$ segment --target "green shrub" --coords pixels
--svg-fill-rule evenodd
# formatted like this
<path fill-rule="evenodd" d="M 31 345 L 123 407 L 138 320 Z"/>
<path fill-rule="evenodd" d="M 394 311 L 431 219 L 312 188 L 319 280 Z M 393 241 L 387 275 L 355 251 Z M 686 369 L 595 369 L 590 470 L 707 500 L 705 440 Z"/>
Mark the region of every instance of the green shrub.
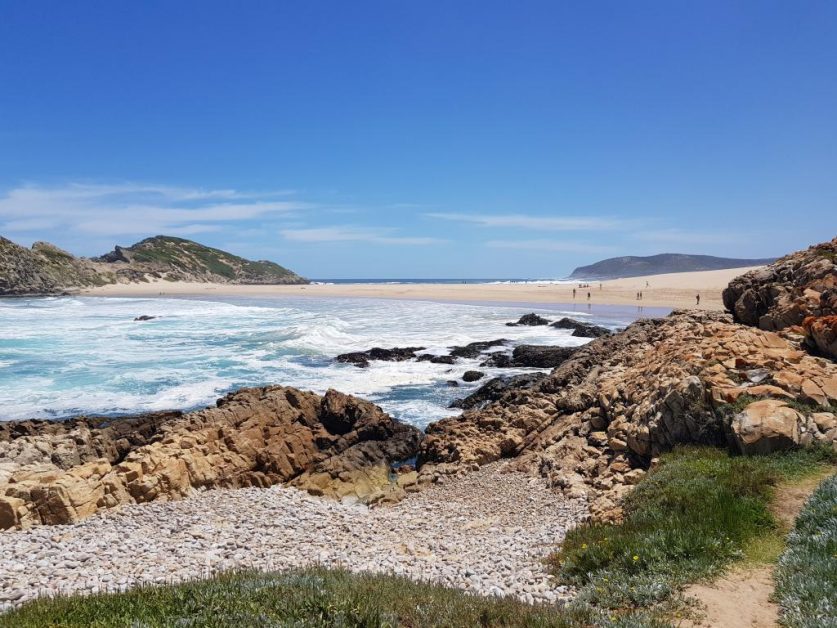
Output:
<path fill-rule="evenodd" d="M 625 500 L 625 516 L 622 524 L 588 524 L 570 531 L 560 550 L 549 558 L 554 573 L 560 581 L 580 587 L 577 602 L 600 608 L 619 610 L 658 607 L 668 613 L 682 603 L 676 593 L 686 584 L 716 574 L 731 562 L 745 556 L 749 544 L 775 532 L 776 523 L 769 509 L 773 488 L 779 481 L 803 476 L 820 468 L 827 455 L 820 451 L 801 451 L 758 457 L 732 456 L 723 450 L 711 448 L 683 448 L 663 456 L 659 467 L 645 478 Z"/>
<path fill-rule="evenodd" d="M 310 628 L 341 627 L 384 627 L 388 626 L 433 627 L 565 627 L 589 625 L 589 617 L 580 613 L 565 613 L 553 607 L 527 605 L 510 599 L 478 597 L 461 591 L 393 576 L 354 574 L 345 571 L 310 568 L 270 574 L 248 572 L 223 574 L 210 579 L 175 585 L 137 588 L 124 593 L 35 600 L 0 618 L 1 627 L 85 626 L 190 626 L 246 627 L 251 626 L 289 626 Z"/>
<path fill-rule="evenodd" d="M 780 558 L 775 574 L 777 599 L 780 605 L 781 624 L 795 628 L 832 627 L 837 626 L 837 476 L 833 476 L 823 482 L 811 497 L 798 518 L 794 529 L 788 537 L 786 551 Z"/>

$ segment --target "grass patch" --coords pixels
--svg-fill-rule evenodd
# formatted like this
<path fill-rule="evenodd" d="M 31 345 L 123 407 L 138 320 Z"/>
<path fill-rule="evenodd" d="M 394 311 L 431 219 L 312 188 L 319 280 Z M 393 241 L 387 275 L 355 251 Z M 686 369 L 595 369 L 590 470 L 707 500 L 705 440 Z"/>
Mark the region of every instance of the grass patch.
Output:
<path fill-rule="evenodd" d="M 824 450 L 806 450 L 756 457 L 733 456 L 722 450 L 711 448 L 682 448 L 663 456 L 659 467 L 638 485 L 625 501 L 625 518 L 622 524 L 590 524 L 570 531 L 561 549 L 549 558 L 554 573 L 562 582 L 580 587 L 576 603 L 628 614 L 640 609 L 656 611 L 658 617 L 669 616 L 682 608 L 679 592 L 685 584 L 715 575 L 732 562 L 743 558 L 768 559 L 777 555 L 776 536 L 777 524 L 769 508 L 774 486 L 781 481 L 790 481 L 820 471 L 833 455 Z"/>
<path fill-rule="evenodd" d="M 288 626 L 312 628 L 329 627 L 441 626 L 552 627 L 556 628 L 589 625 L 589 617 L 581 612 L 564 612 L 545 606 L 532 606 L 508 599 L 477 597 L 458 590 L 413 581 L 397 576 L 357 575 L 345 571 L 311 568 L 273 574 L 247 572 L 223 574 L 209 579 L 176 585 L 138 588 L 124 593 L 37 600 L 0 617 L 0 626 L 20 628 L 50 626 L 144 626 Z"/>
<path fill-rule="evenodd" d="M 794 529 L 787 538 L 787 549 L 780 559 L 775 573 L 776 585 L 776 597 L 781 609 L 780 623 L 795 628 L 837 626 L 837 476 L 832 476 L 821 483 L 809 500 L 798 518 Z"/>

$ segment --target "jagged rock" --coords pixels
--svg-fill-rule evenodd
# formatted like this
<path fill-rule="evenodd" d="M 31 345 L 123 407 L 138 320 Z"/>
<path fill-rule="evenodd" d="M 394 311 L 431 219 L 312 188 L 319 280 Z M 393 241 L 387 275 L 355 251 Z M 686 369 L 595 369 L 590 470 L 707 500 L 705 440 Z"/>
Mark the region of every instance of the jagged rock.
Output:
<path fill-rule="evenodd" d="M 154 316 L 146 315 L 142 315 L 135 318 L 134 319 L 135 322 L 142 322 L 154 320 L 158 317 Z"/>
<path fill-rule="evenodd" d="M 740 413 L 735 416 L 732 422 L 732 428 L 735 440 L 742 453 L 747 454 L 764 454 L 776 451 L 790 449 L 799 444 L 799 424 L 805 420 L 802 415 L 782 401 L 771 399 L 752 402 Z"/>
<path fill-rule="evenodd" d="M 576 351 L 578 347 L 545 346 L 535 345 L 520 345 L 515 347 L 511 355 L 499 352 L 491 354 L 480 366 L 507 368 L 512 367 L 525 368 L 552 368 L 557 367 Z"/>
<path fill-rule="evenodd" d="M 611 330 L 603 327 L 565 317 L 551 324 L 552 327 L 562 329 L 569 329 L 573 330 L 572 336 L 577 337 L 596 338 L 606 336 L 611 334 Z"/>
<path fill-rule="evenodd" d="M 809 335 L 808 345 L 831 359 L 837 359 L 837 347 L 835 343 L 835 323 L 831 317 L 837 316 L 837 238 L 781 258 L 766 268 L 750 272 L 733 280 L 723 292 L 724 304 L 738 322 L 766 330 L 775 331 L 798 327 L 807 320 L 805 327 Z"/>
<path fill-rule="evenodd" d="M 534 313 L 531 313 L 524 315 L 516 322 L 512 322 L 506 323 L 506 326 L 543 326 L 548 325 L 550 321 Z"/>
<path fill-rule="evenodd" d="M 837 364 L 807 354 L 793 337 L 735 324 L 727 314 L 679 310 L 664 318 L 637 321 L 622 332 L 594 340 L 578 349 L 549 374 L 533 384 L 485 397 L 459 416 L 443 419 L 428 426 L 419 457 L 419 479 L 452 473 L 505 458 L 514 458 L 513 468 L 539 473 L 569 496 L 589 495 L 594 516 L 608 518 L 618 516 L 620 497 L 638 474 L 626 479 L 633 469 L 647 469 L 653 458 L 680 443 L 701 443 L 726 446 L 732 430 L 733 404 L 744 395 L 771 402 L 771 407 L 787 407 L 779 413 L 789 422 L 796 421 L 799 435 L 805 425 L 806 439 L 836 447 L 837 429 L 831 428 L 826 407 L 837 408 Z M 785 405 L 792 400 L 811 411 L 798 411 Z M 770 447 L 780 447 L 777 437 L 764 435 Z M 745 447 L 768 447 L 757 440 Z"/>
<path fill-rule="evenodd" d="M 217 407 L 182 415 L 178 413 L 158 414 L 112 421 L 80 419 L 65 423 L 27 421 L 0 424 L 0 527 L 70 523 L 100 510 L 124 504 L 181 498 L 200 488 L 266 486 L 288 481 L 315 494 L 337 497 L 351 496 L 362 501 L 390 488 L 390 464 L 415 456 L 421 436 L 416 428 L 397 422 L 371 403 L 330 390 L 323 396 L 284 387 L 243 389 L 218 400 Z"/>
<path fill-rule="evenodd" d="M 455 380 L 447 380 L 445 384 L 449 387 L 459 387 L 459 382 Z"/>
<path fill-rule="evenodd" d="M 497 340 L 473 342 L 463 346 L 457 346 L 451 347 L 450 356 L 457 358 L 473 359 L 478 357 L 484 352 L 491 348 L 504 345 L 509 341 L 505 339 L 497 339 Z"/>
<path fill-rule="evenodd" d="M 837 360 L 837 315 L 830 315 L 828 316 L 810 316 L 803 321 L 803 326 L 807 335 L 805 344 L 816 352 L 833 360 Z"/>
<path fill-rule="evenodd" d="M 361 368 L 365 368 L 369 366 L 370 361 L 405 361 L 416 357 L 416 352 L 424 350 L 424 347 L 410 347 L 386 349 L 376 347 L 366 351 L 360 352 L 354 352 L 338 355 L 335 359 L 337 362 L 353 364 Z"/>
<path fill-rule="evenodd" d="M 546 377 L 543 373 L 529 373 L 515 376 L 492 378 L 473 393 L 463 399 L 454 400 L 449 407 L 454 408 L 469 409 L 481 407 L 491 402 L 496 401 L 509 391 L 515 390 L 521 390 L 532 386 Z"/>
<path fill-rule="evenodd" d="M 473 382 L 481 379 L 486 375 L 480 371 L 471 370 L 465 372 L 462 377 L 463 381 L 468 382 Z"/>

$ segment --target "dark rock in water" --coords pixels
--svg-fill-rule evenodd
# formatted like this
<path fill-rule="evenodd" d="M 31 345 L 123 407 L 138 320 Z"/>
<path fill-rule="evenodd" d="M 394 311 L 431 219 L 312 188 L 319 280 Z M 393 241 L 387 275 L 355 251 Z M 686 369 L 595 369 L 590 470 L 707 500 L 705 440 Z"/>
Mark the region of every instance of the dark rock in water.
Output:
<path fill-rule="evenodd" d="M 590 338 L 596 338 L 610 335 L 611 331 L 605 327 L 593 325 L 589 323 L 579 321 L 565 317 L 551 324 L 552 327 L 562 329 L 573 329 L 572 336 Z"/>
<path fill-rule="evenodd" d="M 458 387 L 459 385 L 459 383 L 455 380 L 448 380 L 447 379 L 446 384 L 448 387 Z"/>
<path fill-rule="evenodd" d="M 496 339 L 498 340 L 473 342 L 463 346 L 457 346 L 451 347 L 450 356 L 458 358 L 474 359 L 480 356 L 480 354 L 490 348 L 505 345 L 508 341 L 505 339 Z"/>
<path fill-rule="evenodd" d="M 547 346 L 523 345 L 515 347 L 512 356 L 512 360 L 513 366 L 520 367 L 554 368 L 560 365 L 574 353 L 579 348 L 575 347 Z"/>
<path fill-rule="evenodd" d="M 499 377 L 491 379 L 473 393 L 463 399 L 458 399 L 452 402 L 449 407 L 465 409 L 479 408 L 499 399 L 506 393 L 512 390 L 519 390 L 531 387 L 548 376 L 542 373 L 531 373 L 508 377 Z"/>
<path fill-rule="evenodd" d="M 410 347 L 386 349 L 376 347 L 367 351 L 359 352 L 353 352 L 339 355 L 334 359 L 338 362 L 354 364 L 356 367 L 364 368 L 369 366 L 370 361 L 403 361 L 415 358 L 416 351 L 421 351 L 425 349 L 424 347 Z"/>
<path fill-rule="evenodd" d="M 417 357 L 417 360 L 422 362 L 427 361 L 432 363 L 441 364 L 455 364 L 456 358 L 452 356 L 441 356 L 429 354 L 422 354 Z"/>
<path fill-rule="evenodd" d="M 554 368 L 560 365 L 576 351 L 579 347 L 544 346 L 532 345 L 520 345 L 514 349 L 511 355 L 504 353 L 494 353 L 480 366 L 502 368 L 520 367 L 537 368 Z"/>
<path fill-rule="evenodd" d="M 516 322 L 512 322 L 506 323 L 506 326 L 543 326 L 548 325 L 550 321 L 534 313 L 530 313 L 523 316 Z"/>
<path fill-rule="evenodd" d="M 486 375 L 480 371 L 471 370 L 465 372 L 462 378 L 463 381 L 468 382 L 472 382 L 477 381 Z"/>
<path fill-rule="evenodd" d="M 495 352 L 488 355 L 488 357 L 479 365 L 482 367 L 509 368 L 513 366 L 511 354 L 503 352 Z"/>
<path fill-rule="evenodd" d="M 148 321 L 153 320 L 157 318 L 156 316 L 142 315 L 132 319 L 136 322 L 137 321 Z"/>

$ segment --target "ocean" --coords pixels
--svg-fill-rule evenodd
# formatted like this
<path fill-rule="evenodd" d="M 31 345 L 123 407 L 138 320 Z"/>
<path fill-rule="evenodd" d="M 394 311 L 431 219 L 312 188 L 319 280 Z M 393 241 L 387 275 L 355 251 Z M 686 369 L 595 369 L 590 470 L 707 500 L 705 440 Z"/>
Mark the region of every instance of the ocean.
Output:
<path fill-rule="evenodd" d="M 623 326 L 638 316 L 633 308 L 571 306 L 473 305 L 394 300 L 317 298 L 130 298 L 62 297 L 48 298 L 0 299 L 0 420 L 31 418 L 63 418 L 79 414 L 114 416 L 144 411 L 171 409 L 190 410 L 214 403 L 216 398 L 239 387 L 273 384 L 289 385 L 321 393 L 330 387 L 374 401 L 395 417 L 421 427 L 458 411 L 447 409 L 449 402 L 478 388 L 480 382 L 452 388 L 445 383 L 478 366 L 478 360 L 463 360 L 453 366 L 426 362 L 373 362 L 368 370 L 332 361 L 337 354 L 380 346 L 424 346 L 431 353 L 446 353 L 448 346 L 506 337 L 514 343 L 578 345 L 588 341 L 550 327 L 508 327 L 504 324 L 532 310 L 552 319 L 569 316 L 615 328 Z M 479 368 L 489 376 L 524 371 Z M 148 322 L 135 322 L 133 318 L 143 315 L 158 317 Z M 664 314 L 646 308 L 646 315 Z"/>

